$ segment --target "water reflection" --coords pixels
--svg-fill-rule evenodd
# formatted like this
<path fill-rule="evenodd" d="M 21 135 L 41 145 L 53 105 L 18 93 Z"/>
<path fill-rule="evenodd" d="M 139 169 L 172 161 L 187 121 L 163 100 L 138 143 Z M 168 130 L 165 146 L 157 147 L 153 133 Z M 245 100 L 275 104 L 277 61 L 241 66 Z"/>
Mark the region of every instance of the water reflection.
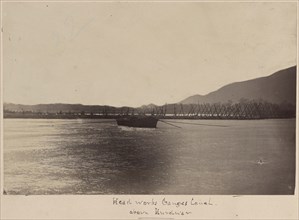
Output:
<path fill-rule="evenodd" d="M 182 125 L 183 129 L 179 129 L 158 123 L 158 129 L 131 129 L 118 127 L 115 122 L 98 120 L 31 120 L 6 120 L 4 124 L 5 128 L 4 139 L 4 188 L 8 194 L 244 194 L 293 194 L 295 186 L 295 120 L 226 121 L 217 121 L 217 123 L 228 124 L 230 128 L 201 127 L 189 125 Z M 259 157 L 268 162 L 261 166 L 258 163 Z M 205 123 L 215 123 L 215 121 L 205 121 Z"/>
<path fill-rule="evenodd" d="M 61 146 L 58 150 L 68 158 L 60 161 L 59 166 L 69 170 L 74 170 L 73 177 L 80 181 L 77 189 L 79 193 L 87 193 L 96 194 L 101 193 L 110 194 L 138 194 L 163 193 L 163 189 L 169 184 L 170 168 L 173 161 L 173 156 L 176 155 L 173 148 L 163 145 L 161 138 L 157 137 L 157 133 L 162 132 L 164 130 L 150 129 L 125 129 L 117 127 L 113 124 L 100 125 L 102 129 L 98 129 L 98 125 L 94 124 L 89 127 L 89 134 L 93 134 L 85 140 L 85 144 L 78 145 L 74 138 L 72 146 L 69 144 Z M 72 135 L 75 137 L 83 135 L 82 131 L 78 130 Z M 57 165 L 57 159 L 52 163 Z M 63 126 L 58 129 L 65 130 Z M 168 146 L 172 145 L 170 140 Z"/>

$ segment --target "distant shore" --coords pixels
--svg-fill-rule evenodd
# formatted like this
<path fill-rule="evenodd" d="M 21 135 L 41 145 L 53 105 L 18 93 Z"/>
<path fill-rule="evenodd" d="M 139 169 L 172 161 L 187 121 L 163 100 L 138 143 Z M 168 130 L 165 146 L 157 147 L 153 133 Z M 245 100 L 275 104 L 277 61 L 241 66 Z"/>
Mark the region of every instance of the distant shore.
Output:
<path fill-rule="evenodd" d="M 130 116 L 128 115 L 114 115 L 110 114 L 106 115 L 96 114 L 70 114 L 66 113 L 58 114 L 53 113 L 49 114 L 39 113 L 4 113 L 4 118 L 7 119 L 62 119 L 115 119 L 121 117 Z M 196 120 L 200 120 L 198 119 L 205 120 L 203 119 L 212 120 L 212 119 L 219 120 L 249 120 L 270 119 L 296 118 L 294 117 L 296 116 L 290 116 L 290 115 L 282 117 L 271 117 L 271 115 L 262 117 L 250 117 L 246 115 L 237 116 L 219 115 L 214 115 L 211 114 L 207 115 L 157 115 L 155 116 L 161 119 L 175 119 Z"/>

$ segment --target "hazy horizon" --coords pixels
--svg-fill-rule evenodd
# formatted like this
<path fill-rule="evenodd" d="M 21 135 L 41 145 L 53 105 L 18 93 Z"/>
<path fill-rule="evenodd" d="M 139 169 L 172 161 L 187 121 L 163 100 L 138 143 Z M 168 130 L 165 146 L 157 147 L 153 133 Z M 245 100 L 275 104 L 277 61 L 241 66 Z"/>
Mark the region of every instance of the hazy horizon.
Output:
<path fill-rule="evenodd" d="M 138 107 L 152 103 L 158 105 L 177 102 L 196 94 L 205 95 L 231 83 L 249 80 L 270 75 L 277 71 L 296 65 L 297 43 L 297 15 L 295 2 L 236 2 L 232 3 L 210 2 L 137 2 L 66 3 L 62 2 L 3 2 L 3 10 L 3 96 L 4 102 L 27 105 L 60 103 L 69 104 L 124 106 Z"/>
<path fill-rule="evenodd" d="M 4 102 L 4 104 L 12 104 L 29 105 L 40 105 L 57 104 L 62 104 L 79 105 L 88 105 L 92 106 L 97 105 L 101 106 L 104 104 L 98 103 L 92 104 L 74 103 L 62 103 L 58 102 L 48 103 L 38 103 L 34 104 L 18 103 L 8 102 Z M 240 82 L 240 81 L 236 82 L 232 82 L 222 86 L 215 90 L 207 93 L 205 94 L 194 94 L 184 98 L 185 99 L 191 96 L 194 96 L 199 95 L 204 96 L 209 94 L 222 88 L 223 87 L 231 84 Z M 138 106 L 127 106 L 123 105 L 121 106 L 113 105 L 109 105 L 109 104 L 106 106 L 121 107 L 140 107 L 144 105 L 150 105 L 154 104 L 155 105 L 159 105 L 155 103 L 145 103 Z M 165 104 L 169 104 L 178 103 L 183 100 L 179 100 L 179 101 L 171 103 L 167 102 L 163 103 Z M 242 82 L 253 80 L 258 78 L 254 78 L 255 79 L 250 79 L 243 81 Z M 290 66 L 290 67 L 284 68 L 281 70 L 285 69 L 289 69 L 288 68 L 294 67 L 294 66 Z M 264 77 L 270 76 L 273 75 L 271 74 Z M 276 70 L 275 72 L 277 72 Z M 257 77 L 259 78 L 261 77 Z M 163 105 L 162 103 L 161 105 Z"/>

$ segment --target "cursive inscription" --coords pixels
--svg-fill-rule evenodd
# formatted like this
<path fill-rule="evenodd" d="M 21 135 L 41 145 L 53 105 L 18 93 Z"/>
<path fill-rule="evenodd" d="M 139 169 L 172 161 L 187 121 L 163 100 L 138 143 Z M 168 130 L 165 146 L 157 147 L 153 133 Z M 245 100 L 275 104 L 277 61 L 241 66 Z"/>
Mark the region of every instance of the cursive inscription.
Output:
<path fill-rule="evenodd" d="M 191 208 L 197 206 L 212 206 L 217 205 L 212 202 L 210 198 L 208 200 L 199 198 L 195 198 L 193 197 L 189 199 L 181 200 L 175 200 L 170 198 L 164 197 L 160 199 L 155 198 L 145 199 L 127 198 L 123 199 L 118 197 L 113 197 L 112 204 L 116 206 L 124 206 L 133 207 L 130 209 L 129 207 L 129 215 L 148 216 L 184 216 L 192 214 Z"/>

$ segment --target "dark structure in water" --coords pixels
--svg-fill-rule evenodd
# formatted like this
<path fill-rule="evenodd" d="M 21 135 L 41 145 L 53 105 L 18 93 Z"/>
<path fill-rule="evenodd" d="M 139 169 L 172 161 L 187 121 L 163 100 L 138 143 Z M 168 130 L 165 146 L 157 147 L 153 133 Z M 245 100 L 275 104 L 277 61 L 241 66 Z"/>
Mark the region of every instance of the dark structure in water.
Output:
<path fill-rule="evenodd" d="M 133 127 L 148 128 L 156 128 L 158 120 L 159 120 L 158 118 L 151 116 L 125 116 L 116 119 L 118 125 L 121 126 Z"/>

